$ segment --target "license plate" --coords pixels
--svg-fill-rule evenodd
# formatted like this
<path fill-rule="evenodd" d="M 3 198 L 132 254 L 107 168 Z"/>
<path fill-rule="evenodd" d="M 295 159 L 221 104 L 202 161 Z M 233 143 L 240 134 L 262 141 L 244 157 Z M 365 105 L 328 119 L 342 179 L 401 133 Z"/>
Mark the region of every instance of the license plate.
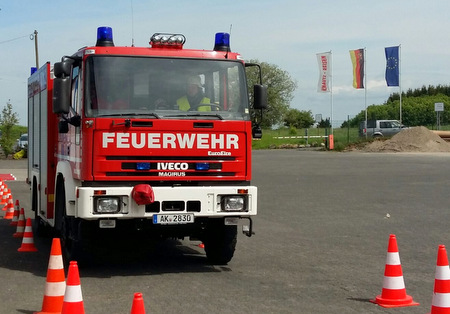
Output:
<path fill-rule="evenodd" d="M 99 220 L 99 227 L 102 228 L 115 228 L 116 224 L 116 221 L 114 220 Z"/>
<path fill-rule="evenodd" d="M 193 223 L 194 221 L 194 214 L 160 214 L 156 215 L 153 215 L 153 223 L 156 224 L 182 224 Z"/>

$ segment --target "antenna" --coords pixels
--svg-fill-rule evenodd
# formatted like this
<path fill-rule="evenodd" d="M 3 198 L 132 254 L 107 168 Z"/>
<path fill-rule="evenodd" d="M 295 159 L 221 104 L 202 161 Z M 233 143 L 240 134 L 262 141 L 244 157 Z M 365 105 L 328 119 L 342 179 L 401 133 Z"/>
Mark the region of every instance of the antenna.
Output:
<path fill-rule="evenodd" d="M 231 23 L 230 26 L 230 31 L 229 32 L 231 38 L 232 25 Z"/>
<path fill-rule="evenodd" d="M 132 41 L 131 45 L 132 47 L 136 46 L 134 44 L 134 17 L 133 2 L 134 1 L 130 0 L 131 8 L 131 20 L 132 38 L 131 37 Z"/>

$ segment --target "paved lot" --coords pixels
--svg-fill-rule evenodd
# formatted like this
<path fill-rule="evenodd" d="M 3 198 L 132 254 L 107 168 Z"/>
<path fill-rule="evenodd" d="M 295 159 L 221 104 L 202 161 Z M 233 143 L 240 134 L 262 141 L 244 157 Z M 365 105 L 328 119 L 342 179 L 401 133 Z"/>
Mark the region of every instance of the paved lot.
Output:
<path fill-rule="evenodd" d="M 9 160 L 2 159 L 4 160 L 0 160 L 0 174 L 13 174 L 16 178 L 17 181 L 25 181 L 27 176 L 27 166 L 28 160 L 26 159 L 22 159 L 18 160 L 8 159 Z"/>
<path fill-rule="evenodd" d="M 152 313 L 430 313 L 438 244 L 450 245 L 449 211 L 450 154 L 384 154 L 307 152 L 296 150 L 254 151 L 253 162 L 253 183 L 259 187 L 259 212 L 254 224 L 256 235 L 250 239 L 240 234 L 234 259 L 226 266 L 211 266 L 206 263 L 204 252 L 195 243 L 186 241 L 170 241 L 162 244 L 143 260 L 128 260 L 125 253 L 107 263 L 80 269 L 83 298 L 87 313 L 129 313 L 133 292 L 143 292 L 147 311 Z M 51 239 L 35 238 L 39 252 L 22 254 L 17 252 L 20 242 L 10 236 L 13 232 L 4 220 L 0 220 L 0 278 L 4 278 L 0 290 L 0 313 L 31 313 L 41 306 Z M 374 305 L 368 301 L 381 293 L 389 234 L 397 236 L 407 293 L 411 295 L 421 306 L 387 309 Z M 8 183 L 22 205 L 29 209 L 29 187 L 22 180 Z M 145 249 L 136 243 L 138 249 Z"/>

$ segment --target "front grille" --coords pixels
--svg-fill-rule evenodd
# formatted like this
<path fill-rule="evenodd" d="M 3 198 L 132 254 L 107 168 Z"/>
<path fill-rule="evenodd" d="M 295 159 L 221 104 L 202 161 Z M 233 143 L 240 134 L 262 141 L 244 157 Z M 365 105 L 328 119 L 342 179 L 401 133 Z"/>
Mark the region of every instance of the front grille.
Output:
<path fill-rule="evenodd" d="M 130 176 L 143 177 L 147 177 L 160 176 L 158 172 L 143 172 L 135 171 L 131 172 L 131 171 L 127 172 L 125 171 L 123 172 L 106 172 L 106 176 Z M 205 176 L 207 177 L 216 176 L 231 177 L 236 175 L 236 173 L 234 172 L 206 172 L 198 171 L 196 172 L 186 172 L 186 176 L 191 176 L 196 177 Z"/>
<path fill-rule="evenodd" d="M 184 207 L 186 207 L 186 212 L 200 212 L 201 210 L 201 201 L 192 200 L 185 203 L 182 201 L 163 201 L 162 204 L 162 210 L 161 208 L 161 204 L 158 200 L 150 204 L 145 205 L 145 212 L 148 213 L 158 213 L 162 211 L 184 211 Z"/>

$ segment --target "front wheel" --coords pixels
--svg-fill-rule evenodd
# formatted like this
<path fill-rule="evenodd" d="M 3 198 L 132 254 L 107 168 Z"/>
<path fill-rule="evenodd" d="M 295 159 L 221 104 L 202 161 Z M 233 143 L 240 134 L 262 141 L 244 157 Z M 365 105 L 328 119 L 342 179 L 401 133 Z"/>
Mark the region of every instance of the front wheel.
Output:
<path fill-rule="evenodd" d="M 237 241 L 237 226 L 225 226 L 223 220 L 219 220 L 221 221 L 211 223 L 208 225 L 204 242 L 205 250 L 208 260 L 212 264 L 226 265 L 233 257 Z"/>
<path fill-rule="evenodd" d="M 68 265 L 70 261 L 76 261 L 80 264 L 88 264 L 92 263 L 92 256 L 88 253 L 90 249 L 88 239 L 92 239 L 93 233 L 92 226 L 88 222 L 72 217 L 63 216 L 62 225 L 62 238 L 61 236 L 62 244 L 63 256 L 67 265 Z"/>

